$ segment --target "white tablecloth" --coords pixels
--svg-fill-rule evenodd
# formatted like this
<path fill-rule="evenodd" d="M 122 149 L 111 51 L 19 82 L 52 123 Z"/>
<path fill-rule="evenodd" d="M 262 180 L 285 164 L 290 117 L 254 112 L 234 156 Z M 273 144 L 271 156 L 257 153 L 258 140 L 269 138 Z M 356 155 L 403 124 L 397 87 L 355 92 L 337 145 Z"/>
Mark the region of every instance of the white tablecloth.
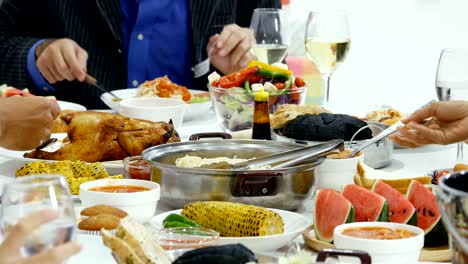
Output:
<path fill-rule="evenodd" d="M 422 175 L 434 169 L 441 168 L 448 168 L 454 166 L 456 159 L 456 145 L 450 145 L 448 146 L 427 146 L 414 149 L 396 149 L 394 152 L 393 162 L 390 166 L 383 169 L 385 171 L 394 172 L 404 176 L 409 176 Z M 91 236 L 87 236 L 79 235 L 78 240 L 83 244 L 83 249 L 81 253 L 70 259 L 69 264 L 80 264 L 85 263 L 90 264 L 94 263 L 105 264 L 111 264 L 115 263 L 108 249 L 103 246 L 99 237 Z M 186 122 L 183 127 L 178 130 L 183 140 L 187 140 L 190 135 L 195 133 L 221 131 L 217 124 L 213 113 L 204 119 L 197 120 Z M 312 219 L 312 200 L 306 200 L 298 212 Z M 0 167 L 9 160 L 0 156 Z M 298 237 L 297 241 L 303 243 L 302 237 Z M 465 151 L 465 157 L 468 157 L 468 151 Z M 276 252 L 272 252 L 272 254 L 283 254 Z M 3 175 L 6 176 L 14 176 L 12 175 Z"/>

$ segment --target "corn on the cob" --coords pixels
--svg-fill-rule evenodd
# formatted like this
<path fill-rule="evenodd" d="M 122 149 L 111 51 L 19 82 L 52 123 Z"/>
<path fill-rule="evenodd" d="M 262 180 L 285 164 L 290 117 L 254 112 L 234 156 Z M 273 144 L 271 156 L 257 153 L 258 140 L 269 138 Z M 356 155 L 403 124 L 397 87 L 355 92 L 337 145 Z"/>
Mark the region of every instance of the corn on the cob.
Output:
<path fill-rule="evenodd" d="M 284 231 L 284 223 L 281 217 L 276 213 L 268 209 L 256 206 L 229 202 L 209 201 L 201 201 L 188 204 L 182 209 L 182 215 L 196 222 L 205 228 L 212 229 L 220 233 L 221 236 L 232 237 L 261 236 L 277 234 L 282 234 Z"/>

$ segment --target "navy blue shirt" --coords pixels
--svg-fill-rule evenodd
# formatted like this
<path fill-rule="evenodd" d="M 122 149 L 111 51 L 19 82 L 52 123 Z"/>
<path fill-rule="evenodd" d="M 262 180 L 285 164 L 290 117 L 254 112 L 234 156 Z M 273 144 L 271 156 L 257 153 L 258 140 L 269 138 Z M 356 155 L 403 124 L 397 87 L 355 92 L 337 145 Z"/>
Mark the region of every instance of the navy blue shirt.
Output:
<path fill-rule="evenodd" d="M 122 16 L 123 50 L 127 64 L 128 82 L 128 87 L 136 87 L 144 81 L 167 75 L 173 82 L 191 88 L 192 77 L 191 64 L 192 43 L 191 38 L 189 0 L 120 0 Z M 47 92 L 56 90 L 43 78 L 36 65 L 35 48 L 43 41 L 39 41 L 29 50 L 27 66 L 30 77 L 38 89 Z"/>

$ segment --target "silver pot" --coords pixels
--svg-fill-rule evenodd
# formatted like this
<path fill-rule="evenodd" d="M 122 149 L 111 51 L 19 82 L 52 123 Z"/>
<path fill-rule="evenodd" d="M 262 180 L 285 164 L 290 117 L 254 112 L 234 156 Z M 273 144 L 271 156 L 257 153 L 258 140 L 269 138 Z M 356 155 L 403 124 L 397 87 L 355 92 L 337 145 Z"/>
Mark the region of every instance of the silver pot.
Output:
<path fill-rule="evenodd" d="M 450 244 L 452 251 L 452 263 L 464 264 L 468 264 L 468 171 L 450 173 L 439 180 L 439 188 L 435 189 L 436 193 L 442 220 L 449 233 L 450 240 Z"/>
<path fill-rule="evenodd" d="M 314 171 L 321 161 L 300 164 L 296 166 L 272 170 L 242 170 L 238 171 L 222 169 L 188 168 L 183 168 L 175 166 L 176 159 L 189 155 L 208 158 L 223 157 L 235 157 L 249 159 L 303 147 L 303 145 L 280 142 L 257 140 L 200 140 L 155 146 L 145 150 L 141 156 L 152 164 L 152 180 L 161 184 L 161 200 L 169 206 L 175 208 L 180 208 L 189 202 L 207 200 L 230 201 L 281 209 L 296 210 L 308 196 L 315 191 L 316 179 Z"/>
<path fill-rule="evenodd" d="M 364 162 L 369 166 L 375 169 L 383 168 L 390 165 L 392 163 L 393 153 L 394 146 L 392 141 L 387 138 L 382 139 L 371 145 L 362 151 L 365 155 L 364 156 Z M 293 143 L 307 145 L 314 145 L 319 144 L 324 142 L 301 140 L 297 140 L 292 138 L 286 137 L 274 131 L 273 135 L 276 141 Z M 364 128 L 369 127 L 372 131 L 372 135 L 375 136 L 387 127 L 386 126 L 368 122 L 368 126 L 364 127 L 357 131 L 354 136 L 360 132 Z M 354 149 L 359 147 L 360 145 L 365 144 L 366 140 L 351 140 L 351 142 L 345 142 L 345 146 Z"/>

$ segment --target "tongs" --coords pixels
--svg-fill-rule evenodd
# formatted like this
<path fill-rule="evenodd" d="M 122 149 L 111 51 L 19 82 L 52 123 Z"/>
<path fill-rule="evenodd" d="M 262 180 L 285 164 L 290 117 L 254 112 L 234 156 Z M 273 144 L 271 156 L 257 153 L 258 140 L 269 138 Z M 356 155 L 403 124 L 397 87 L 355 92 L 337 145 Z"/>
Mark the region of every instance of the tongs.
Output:
<path fill-rule="evenodd" d="M 340 139 L 335 139 L 319 144 L 315 145 L 297 149 L 287 151 L 275 154 L 265 156 L 253 159 L 243 162 L 231 165 L 231 168 L 235 170 L 246 170 L 253 169 L 264 166 L 270 165 L 273 166 L 269 169 L 277 169 L 289 167 L 305 162 L 305 161 L 319 159 L 324 156 L 337 149 L 344 150 L 344 140 Z"/>

